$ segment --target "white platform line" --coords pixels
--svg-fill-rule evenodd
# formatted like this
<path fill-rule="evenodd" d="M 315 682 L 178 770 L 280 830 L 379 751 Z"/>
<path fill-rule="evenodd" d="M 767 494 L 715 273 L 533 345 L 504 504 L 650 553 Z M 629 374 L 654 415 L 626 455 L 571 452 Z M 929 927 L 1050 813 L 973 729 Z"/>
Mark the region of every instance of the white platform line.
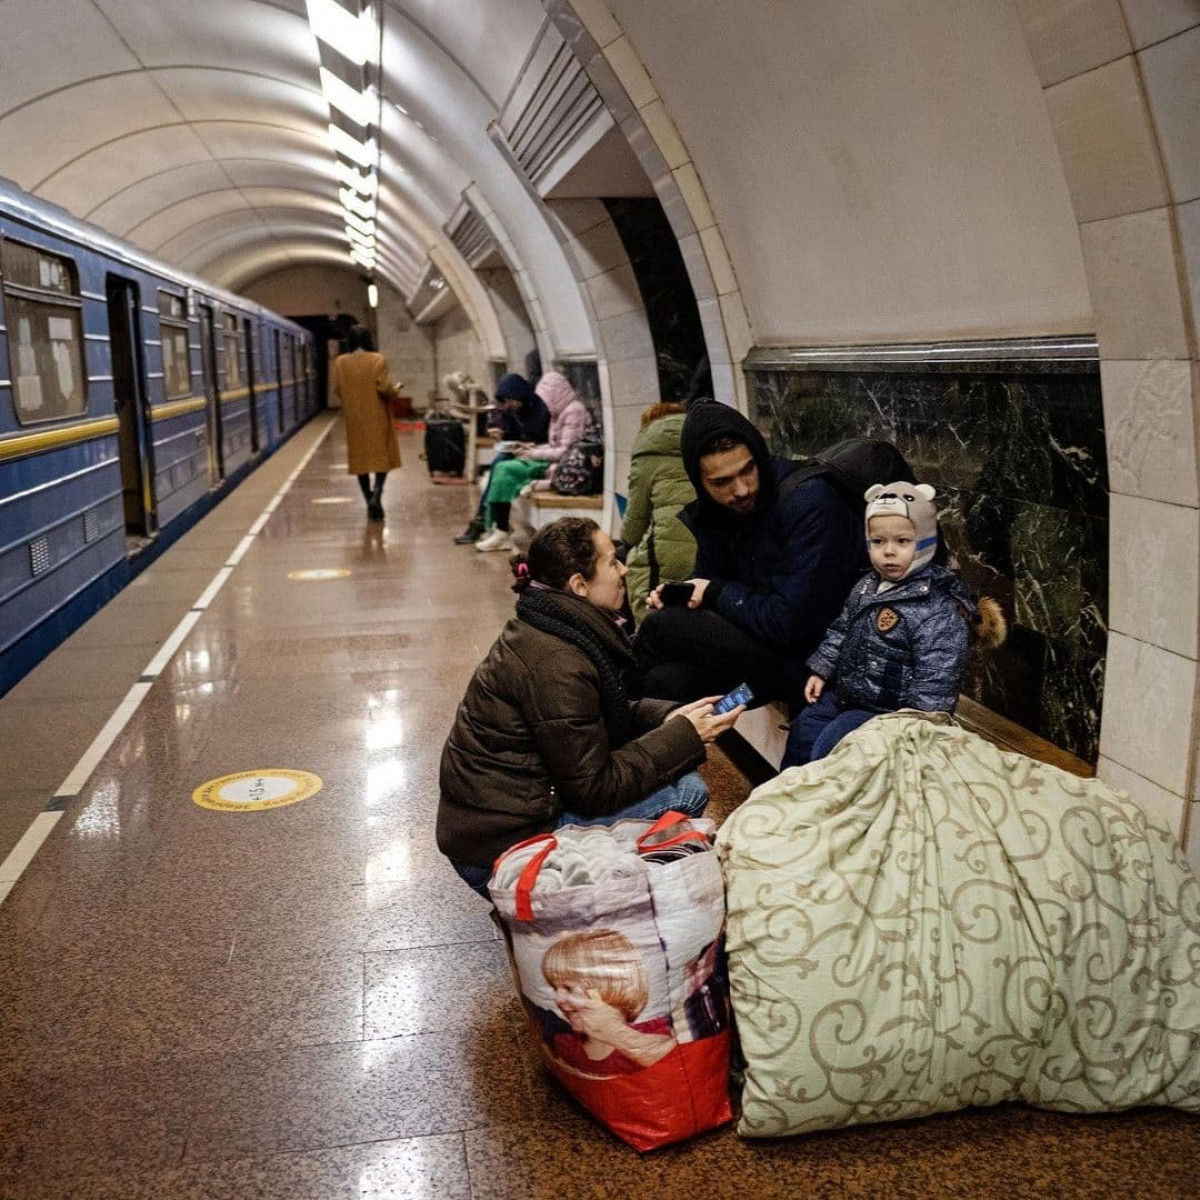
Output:
<path fill-rule="evenodd" d="M 177 626 L 142 673 L 143 676 L 158 676 L 203 614 L 197 611 L 189 611 Z"/>
<path fill-rule="evenodd" d="M 152 686 L 152 682 L 137 682 L 130 690 L 63 783 L 55 793 L 55 798 L 72 797 L 77 795 L 138 707 Z M 198 619 L 199 614 L 188 614 Z"/>
<path fill-rule="evenodd" d="M 0 866 L 0 901 L 18 879 L 58 821 L 64 814 L 60 811 L 44 812 L 38 815 Z"/>
<path fill-rule="evenodd" d="M 206 589 L 193 605 L 193 609 L 206 609 L 210 604 L 232 573 L 232 568 L 225 567 L 220 570 Z"/>

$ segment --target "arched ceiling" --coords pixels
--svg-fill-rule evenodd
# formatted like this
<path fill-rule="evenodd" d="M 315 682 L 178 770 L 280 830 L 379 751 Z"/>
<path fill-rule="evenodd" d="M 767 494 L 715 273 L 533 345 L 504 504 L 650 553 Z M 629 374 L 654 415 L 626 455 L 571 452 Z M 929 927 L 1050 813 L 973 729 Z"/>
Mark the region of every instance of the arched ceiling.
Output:
<path fill-rule="evenodd" d="M 338 263 L 356 270 L 348 257 L 318 49 L 303 0 L 54 0 L 4 0 L 0 63 L 0 171 L 19 186 L 175 265 L 229 287 L 243 287 L 269 271 L 312 263 Z M 556 346 L 574 352 L 591 343 L 586 316 L 555 238 L 488 134 L 546 18 L 539 0 L 385 0 L 375 5 L 382 28 L 378 273 L 406 296 L 414 292 L 436 246 L 442 259 L 464 264 L 442 230 L 472 182 L 484 192 L 548 306 Z"/>

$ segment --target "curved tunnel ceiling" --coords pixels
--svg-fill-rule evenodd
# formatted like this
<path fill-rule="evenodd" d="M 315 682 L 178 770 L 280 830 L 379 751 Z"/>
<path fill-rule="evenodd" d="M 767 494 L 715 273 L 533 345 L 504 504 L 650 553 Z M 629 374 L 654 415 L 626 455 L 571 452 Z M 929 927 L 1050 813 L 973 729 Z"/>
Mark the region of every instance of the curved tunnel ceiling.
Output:
<path fill-rule="evenodd" d="M 51 22 L 44 0 L 5 0 L 0 60 L 0 172 L 23 188 L 173 264 L 227 287 L 244 287 L 270 271 L 312 263 L 336 264 L 357 271 L 347 255 L 326 103 L 318 78 L 319 56 L 303 0 L 57 0 Z M 416 289 L 435 245 L 443 258 L 458 258 L 442 229 L 473 182 L 486 194 L 535 278 L 541 272 L 552 294 L 561 282 L 554 240 L 488 135 L 546 17 L 539 0 L 388 0 L 377 6 L 383 28 L 378 274 L 407 296 Z M 581 312 L 557 318 L 567 323 L 559 344 L 578 342 Z"/>

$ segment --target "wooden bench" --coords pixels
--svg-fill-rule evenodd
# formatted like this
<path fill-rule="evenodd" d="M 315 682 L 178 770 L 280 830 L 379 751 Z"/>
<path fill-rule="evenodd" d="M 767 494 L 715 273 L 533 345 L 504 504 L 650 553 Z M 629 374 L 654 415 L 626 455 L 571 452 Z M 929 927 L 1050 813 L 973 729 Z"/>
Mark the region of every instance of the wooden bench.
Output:
<path fill-rule="evenodd" d="M 519 497 L 513 504 L 510 516 L 513 545 L 522 552 L 527 551 L 534 532 L 539 528 L 561 517 L 587 515 L 600 522 L 604 499 L 602 495 L 580 496 L 561 495 L 553 491 L 532 492 L 528 497 Z"/>
<path fill-rule="evenodd" d="M 956 716 L 964 727 L 1005 750 L 1017 752 L 1085 778 L 1095 777 L 1094 766 L 965 696 L 960 696 Z M 745 743 L 764 761 L 759 770 L 747 772 L 752 779 L 768 778 L 776 772 L 786 747 L 788 715 L 785 706 L 771 703 L 747 712 L 738 721 L 737 732 Z"/>

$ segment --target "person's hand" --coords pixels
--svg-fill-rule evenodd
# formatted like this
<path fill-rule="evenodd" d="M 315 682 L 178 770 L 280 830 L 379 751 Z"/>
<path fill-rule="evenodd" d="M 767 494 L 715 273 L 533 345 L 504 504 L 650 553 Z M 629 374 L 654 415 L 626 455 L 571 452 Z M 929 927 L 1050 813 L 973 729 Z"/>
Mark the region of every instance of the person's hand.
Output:
<path fill-rule="evenodd" d="M 825 680 L 818 675 L 814 674 L 809 677 L 805 686 L 804 693 L 805 700 L 810 704 L 814 703 L 820 698 L 825 686 Z"/>
<path fill-rule="evenodd" d="M 663 585 L 659 584 L 649 592 L 646 598 L 646 606 L 648 610 L 661 610 L 665 607 L 662 602 L 660 593 Z"/>
<path fill-rule="evenodd" d="M 530 451 L 534 448 L 531 443 L 521 443 L 515 451 L 516 457 L 523 459 L 527 459 L 531 457 Z"/>
<path fill-rule="evenodd" d="M 713 706 L 722 696 L 716 695 L 686 704 L 672 711 L 666 719 L 682 718 L 690 721 L 703 742 L 709 744 L 725 731 L 733 727 L 740 716 L 745 710 L 745 705 L 741 705 L 724 714 L 713 714 Z"/>
<path fill-rule="evenodd" d="M 610 1045 L 621 1039 L 627 1028 L 627 1024 L 622 1013 L 617 1009 L 604 1001 L 596 989 L 588 989 L 585 996 L 576 1000 L 575 1012 L 580 1029 L 587 1037 Z"/>
<path fill-rule="evenodd" d="M 693 590 L 692 595 L 688 602 L 687 607 L 694 610 L 702 606 L 703 598 L 710 581 L 706 579 L 694 578 L 688 581 L 693 585 Z"/>
<path fill-rule="evenodd" d="M 486 430 L 488 435 L 493 441 L 498 442 L 503 439 L 503 430 L 499 427 L 490 427 Z"/>

